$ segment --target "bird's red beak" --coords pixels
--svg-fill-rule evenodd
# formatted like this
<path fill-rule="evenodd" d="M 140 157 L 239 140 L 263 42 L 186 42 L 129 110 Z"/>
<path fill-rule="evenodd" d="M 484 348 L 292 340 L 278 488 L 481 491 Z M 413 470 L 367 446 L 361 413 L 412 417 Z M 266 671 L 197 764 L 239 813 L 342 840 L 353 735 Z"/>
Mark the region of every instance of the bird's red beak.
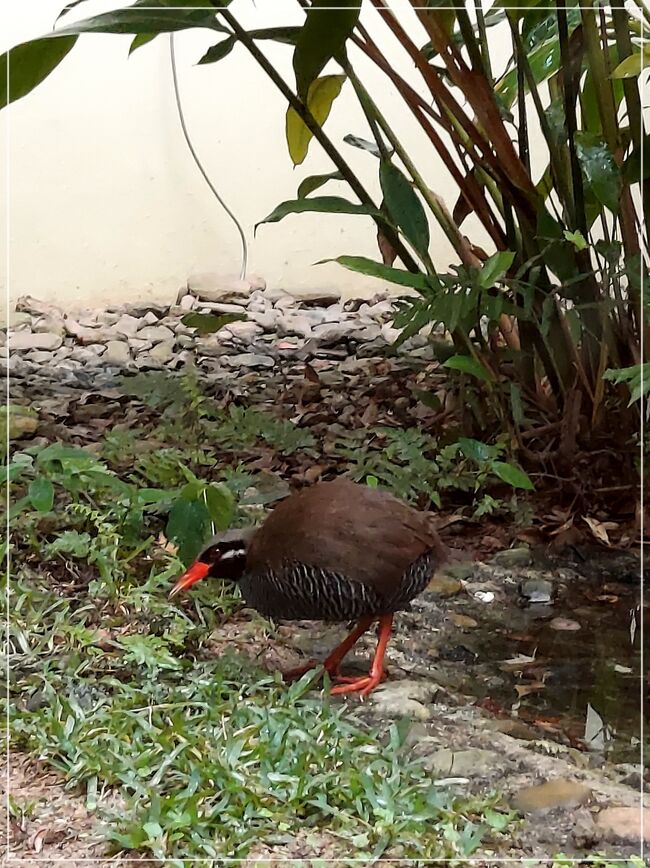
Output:
<path fill-rule="evenodd" d="M 186 590 L 194 584 L 207 576 L 210 570 L 210 565 L 197 560 L 183 573 L 169 593 L 169 598 L 171 598 L 181 591 Z"/>

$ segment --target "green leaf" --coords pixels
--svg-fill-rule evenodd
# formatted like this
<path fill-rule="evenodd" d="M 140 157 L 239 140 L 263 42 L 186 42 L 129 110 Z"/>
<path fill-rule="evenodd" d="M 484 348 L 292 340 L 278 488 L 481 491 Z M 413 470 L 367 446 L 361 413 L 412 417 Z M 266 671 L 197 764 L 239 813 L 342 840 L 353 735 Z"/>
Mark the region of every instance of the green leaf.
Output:
<path fill-rule="evenodd" d="M 623 60 L 612 72 L 612 78 L 617 79 L 636 77 L 640 75 L 642 71 L 650 66 L 650 43 L 645 43 L 640 51 L 635 52 Z"/>
<path fill-rule="evenodd" d="M 411 184 L 400 170 L 388 161 L 382 159 L 380 165 L 380 181 L 386 207 L 394 223 L 399 227 L 417 252 L 422 256 L 427 256 L 429 245 L 429 228 L 427 218 L 422 204 Z"/>
<path fill-rule="evenodd" d="M 564 230 L 563 234 L 567 241 L 571 242 L 578 251 L 587 249 L 588 245 L 587 242 L 582 234 L 579 230 L 574 231 Z"/>
<path fill-rule="evenodd" d="M 493 472 L 502 480 L 514 488 L 519 488 L 529 490 L 534 490 L 533 484 L 527 474 L 519 468 L 506 462 L 494 461 L 490 465 Z"/>
<path fill-rule="evenodd" d="M 246 319 L 245 314 L 230 314 L 216 315 L 197 313 L 188 313 L 181 318 L 181 322 L 188 327 L 195 329 L 200 336 L 206 335 L 217 332 L 230 323 L 237 321 L 241 321 Z"/>
<path fill-rule="evenodd" d="M 494 452 L 494 448 L 480 441 L 470 438 L 459 438 L 457 442 L 463 454 L 468 458 L 478 463 L 482 463 L 490 460 Z"/>
<path fill-rule="evenodd" d="M 510 251 L 500 251 L 489 257 L 482 267 L 479 273 L 478 278 L 479 285 L 484 289 L 488 289 L 494 286 L 506 273 L 511 266 L 515 257 L 515 253 Z"/>
<path fill-rule="evenodd" d="M 304 198 L 326 183 L 331 180 L 344 180 L 340 172 L 337 171 L 332 173 L 315 175 L 305 178 L 298 187 L 297 195 L 299 199 Z"/>
<path fill-rule="evenodd" d="M 32 506 L 39 512 L 45 513 L 49 512 L 52 508 L 54 500 L 54 487 L 50 480 L 43 477 L 38 477 L 31 482 L 28 489 L 28 495 Z"/>
<path fill-rule="evenodd" d="M 360 11 L 360 0 L 314 0 L 307 12 L 305 21 L 297 40 L 293 60 L 298 96 L 305 101 L 310 85 L 319 75 L 327 63 L 339 53 L 356 25 Z"/>
<path fill-rule="evenodd" d="M 321 77 L 313 81 L 309 87 L 306 103 L 307 107 L 321 128 L 329 116 L 333 102 L 339 94 L 346 79 L 346 75 L 331 75 Z M 290 106 L 287 111 L 286 118 L 286 138 L 290 155 L 294 166 L 301 164 L 307 156 L 309 145 L 313 135 L 296 111 Z"/>
<path fill-rule="evenodd" d="M 492 381 L 492 377 L 486 368 L 477 361 L 472 356 L 454 355 L 443 363 L 443 367 L 458 371 L 470 375 L 487 382 Z"/>
<path fill-rule="evenodd" d="M 414 273 L 388 266 L 361 256 L 350 256 L 345 255 L 330 259 L 321 260 L 315 264 L 322 264 L 333 261 L 338 263 L 349 270 L 380 279 L 399 285 L 423 291 L 431 290 L 431 282 L 427 275 L 419 273 Z"/>
<path fill-rule="evenodd" d="M 128 54 L 130 56 L 135 50 L 152 41 L 160 34 L 152 33 L 140 33 L 134 37 L 131 43 Z"/>
<path fill-rule="evenodd" d="M 180 497 L 170 511 L 165 533 L 167 538 L 178 546 L 178 556 L 183 563 L 187 565 L 194 560 L 211 532 L 210 517 L 206 504 L 200 499 L 190 500 Z"/>
<path fill-rule="evenodd" d="M 237 41 L 236 36 L 230 36 L 210 47 L 198 62 L 198 65 L 207 64 L 217 62 L 227 56 L 233 49 Z"/>
<path fill-rule="evenodd" d="M 166 7 L 162 5 L 156 8 L 141 8 L 136 4 L 130 7 L 97 15 L 66 26 L 56 31 L 56 35 L 77 35 L 85 33 L 144 34 L 156 34 L 173 32 L 196 28 L 206 28 L 230 34 L 216 19 L 216 11 L 213 7 L 178 9 Z M 156 6 L 156 3 L 147 3 L 149 7 Z"/>
<path fill-rule="evenodd" d="M 621 172 L 605 142 L 588 133 L 578 133 L 576 137 L 576 151 L 586 183 L 598 201 L 614 213 L 618 213 L 621 191 Z"/>
<path fill-rule="evenodd" d="M 45 80 L 71 50 L 76 42 L 77 36 L 51 36 L 19 44 L 0 56 L 0 109 L 30 93 L 39 84 Z"/>
<path fill-rule="evenodd" d="M 234 509 L 235 503 L 233 494 L 224 484 L 213 483 L 205 488 L 204 494 L 208 511 L 211 519 L 219 531 L 227 530 L 230 526 L 234 515 Z"/>
<path fill-rule="evenodd" d="M 560 48 L 558 38 L 554 38 L 536 48 L 527 55 L 534 79 L 537 84 L 541 84 L 558 71 L 561 64 Z M 507 107 L 511 107 L 518 93 L 518 68 L 513 68 L 500 79 L 495 88 L 496 92 L 501 95 Z M 526 80 L 525 91 L 530 91 Z"/>
<path fill-rule="evenodd" d="M 290 214 L 309 212 L 368 215 L 378 217 L 382 216 L 380 211 L 373 207 L 353 203 L 340 197 L 328 196 L 308 198 L 286 201 L 277 206 L 266 218 L 255 225 L 255 232 L 260 224 L 278 222 Z"/>

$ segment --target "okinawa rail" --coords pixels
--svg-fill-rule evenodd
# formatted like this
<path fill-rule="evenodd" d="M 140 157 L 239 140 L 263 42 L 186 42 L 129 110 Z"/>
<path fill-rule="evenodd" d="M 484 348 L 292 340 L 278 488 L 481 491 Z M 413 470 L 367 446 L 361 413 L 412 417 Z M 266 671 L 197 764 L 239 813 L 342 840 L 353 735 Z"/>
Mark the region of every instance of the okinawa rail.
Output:
<path fill-rule="evenodd" d="M 444 556 L 444 549 L 431 524 L 431 518 L 384 491 L 342 478 L 315 484 L 284 499 L 258 528 L 232 529 L 213 538 L 172 588 L 170 597 L 208 576 L 238 583 L 245 603 L 267 617 L 280 620 L 358 621 L 349 636 L 325 658 L 323 666 L 335 683 L 332 694 L 357 692 L 366 697 L 382 680 L 384 656 L 391 634 L 394 613 L 408 609 L 410 601 L 424 589 Z M 340 665 L 351 648 L 375 621 L 379 621 L 378 643 L 368 676 L 352 678 L 340 676 Z M 316 663 L 285 674 L 294 676 L 310 670 Z"/>

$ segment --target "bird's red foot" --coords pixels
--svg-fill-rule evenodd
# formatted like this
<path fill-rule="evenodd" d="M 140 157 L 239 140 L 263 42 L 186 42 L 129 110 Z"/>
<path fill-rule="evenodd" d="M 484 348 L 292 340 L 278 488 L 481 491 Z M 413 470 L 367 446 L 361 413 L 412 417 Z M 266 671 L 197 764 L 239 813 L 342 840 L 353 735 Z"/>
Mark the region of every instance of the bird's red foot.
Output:
<path fill-rule="evenodd" d="M 355 684 L 360 681 L 371 678 L 371 676 L 358 676 L 360 675 L 348 676 L 336 674 L 331 676 L 333 681 L 337 684 L 349 684 L 347 685 Z M 387 672 L 381 672 L 380 681 L 385 681 L 388 677 Z"/>
<path fill-rule="evenodd" d="M 383 672 L 376 675 L 370 675 L 359 678 L 353 679 L 342 684 L 336 686 L 331 689 L 331 694 L 336 695 L 358 692 L 360 696 L 368 696 L 381 682 L 385 677 Z"/>

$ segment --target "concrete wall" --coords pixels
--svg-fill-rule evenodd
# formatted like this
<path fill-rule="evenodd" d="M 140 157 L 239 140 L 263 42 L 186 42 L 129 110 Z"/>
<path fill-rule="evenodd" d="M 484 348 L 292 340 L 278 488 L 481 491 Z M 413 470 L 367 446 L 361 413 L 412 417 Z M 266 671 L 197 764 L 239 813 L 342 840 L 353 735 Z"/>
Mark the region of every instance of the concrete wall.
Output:
<path fill-rule="evenodd" d="M 9 298 L 28 293 L 66 306 L 91 305 L 148 297 L 170 299 L 192 271 L 239 272 L 240 254 L 237 233 L 197 172 L 181 135 L 173 94 L 167 36 L 161 37 L 127 57 L 131 36 L 93 35 L 83 36 L 64 62 L 36 91 L 1 113 L 3 159 L 8 160 L 2 219 L 9 218 Z M 283 200 L 293 198 L 299 183 L 305 176 L 334 168 L 315 142 L 304 165 L 294 171 L 284 143 L 284 100 L 240 46 L 219 65 L 194 66 L 215 37 L 206 31 L 188 31 L 176 36 L 181 94 L 191 135 L 210 177 L 243 224 L 250 243 L 250 270 L 264 276 L 269 285 L 286 288 L 338 286 L 347 294 L 377 291 L 379 283 L 348 272 L 336 265 L 312 266 L 316 260 L 346 253 L 378 257 L 370 218 L 301 214 L 261 228 L 253 240 L 253 225 Z M 448 173 L 384 79 L 362 57 L 359 67 L 371 90 L 417 160 L 431 186 L 452 208 L 457 194 Z M 3 0 L 0 49 L 49 31 L 64 0 Z M 234 0 L 233 9 L 245 27 L 300 23 L 303 16 L 294 0 Z M 346 133 L 369 135 L 348 83 L 328 120 L 327 131 L 337 144 Z M 365 10 L 365 21 L 394 65 L 417 86 L 419 80 L 374 9 Z M 344 144 L 346 156 L 375 196 L 378 190 L 376 159 Z M 265 43 L 265 52 L 292 83 L 291 48 Z M 443 268 L 456 257 L 440 231 L 432 226 L 432 257 Z M 394 4 L 420 45 L 427 40 L 406 0 Z M 89 0 L 68 17 L 79 18 L 117 5 Z M 333 184 L 326 191 L 351 197 L 343 184 Z M 504 33 L 493 36 L 504 43 L 503 58 L 509 53 Z M 485 244 L 483 233 L 471 232 L 473 240 Z"/>

